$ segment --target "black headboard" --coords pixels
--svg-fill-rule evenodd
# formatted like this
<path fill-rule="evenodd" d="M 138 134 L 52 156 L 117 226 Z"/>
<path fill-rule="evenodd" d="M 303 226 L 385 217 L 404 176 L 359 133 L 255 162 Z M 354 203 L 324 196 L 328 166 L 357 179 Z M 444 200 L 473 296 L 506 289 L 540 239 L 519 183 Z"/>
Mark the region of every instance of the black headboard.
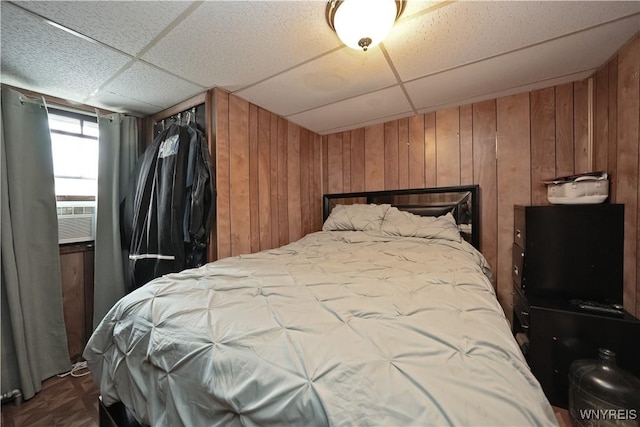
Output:
<path fill-rule="evenodd" d="M 478 185 L 464 185 L 466 186 L 443 187 L 415 189 L 392 190 L 368 192 L 360 192 L 333 194 L 324 194 L 323 199 L 323 222 L 327 219 L 333 207 L 339 204 L 389 204 L 403 210 L 422 216 L 439 216 L 450 212 L 458 224 L 462 237 L 479 250 L 480 244 L 480 198 Z"/>

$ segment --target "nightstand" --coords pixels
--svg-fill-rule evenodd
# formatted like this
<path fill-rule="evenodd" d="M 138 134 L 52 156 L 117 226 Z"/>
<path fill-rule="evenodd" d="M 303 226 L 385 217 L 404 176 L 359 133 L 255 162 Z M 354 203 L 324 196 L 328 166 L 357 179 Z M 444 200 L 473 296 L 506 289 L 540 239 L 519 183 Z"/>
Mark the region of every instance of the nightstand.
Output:
<path fill-rule="evenodd" d="M 597 359 L 599 347 L 608 348 L 616 353 L 616 359 L 619 366 L 640 378 L 640 321 L 628 313 L 620 316 L 594 314 L 575 309 L 567 303 L 557 300 L 531 297 L 524 299 L 518 293 L 514 297 L 520 298 L 523 304 L 519 306 L 514 303 L 513 333 L 524 332 L 529 340 L 527 359 L 533 373 L 540 383 L 551 404 L 558 407 L 567 408 L 569 384 L 568 376 L 570 364 L 575 360 L 584 358 Z"/>

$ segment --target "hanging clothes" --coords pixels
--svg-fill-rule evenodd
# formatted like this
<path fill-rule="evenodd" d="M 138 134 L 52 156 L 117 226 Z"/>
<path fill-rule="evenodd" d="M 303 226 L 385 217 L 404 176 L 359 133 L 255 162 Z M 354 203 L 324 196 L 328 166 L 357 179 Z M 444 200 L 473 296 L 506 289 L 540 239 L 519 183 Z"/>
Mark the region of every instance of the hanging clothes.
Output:
<path fill-rule="evenodd" d="M 129 292 L 164 274 L 202 265 L 206 260 L 206 248 L 213 220 L 214 202 L 213 177 L 207 145 L 203 133 L 191 125 L 181 125 L 174 123 L 161 132 L 143 154 L 136 167 L 129 191 L 123 206 L 123 245 L 129 248 L 128 288 Z"/>

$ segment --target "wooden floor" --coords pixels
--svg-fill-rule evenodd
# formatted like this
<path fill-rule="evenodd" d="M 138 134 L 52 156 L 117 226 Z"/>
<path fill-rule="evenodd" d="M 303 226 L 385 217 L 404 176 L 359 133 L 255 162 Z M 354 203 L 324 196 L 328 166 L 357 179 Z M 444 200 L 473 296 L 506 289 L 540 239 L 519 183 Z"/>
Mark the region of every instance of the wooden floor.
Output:
<path fill-rule="evenodd" d="M 2 427 L 99 427 L 98 408 L 98 399 L 99 391 L 90 374 L 85 376 L 76 378 L 69 376 L 62 378 L 55 377 L 44 381 L 41 392 L 31 399 L 16 407 L 11 401 L 2 406 Z M 560 427 L 572 427 L 567 411 L 563 409 L 554 407 L 554 411 Z"/>
<path fill-rule="evenodd" d="M 557 420 L 560 427 L 572 427 L 571 419 L 567 410 L 562 408 L 553 407 L 554 412 Z"/>
<path fill-rule="evenodd" d="M 99 423 L 98 412 L 98 399 L 99 391 L 90 374 L 82 377 L 75 377 L 67 376 L 62 378 L 54 377 L 44 381 L 41 391 L 31 399 L 17 406 L 12 402 L 8 402 L 2 405 L 2 427 L 98 427 Z M 85 370 L 78 373 L 88 372 Z"/>

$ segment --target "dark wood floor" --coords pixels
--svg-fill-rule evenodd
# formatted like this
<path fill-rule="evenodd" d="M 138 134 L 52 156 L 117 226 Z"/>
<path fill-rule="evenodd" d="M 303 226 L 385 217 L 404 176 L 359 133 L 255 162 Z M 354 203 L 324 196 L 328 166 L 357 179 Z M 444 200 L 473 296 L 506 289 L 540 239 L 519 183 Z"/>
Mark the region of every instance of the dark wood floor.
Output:
<path fill-rule="evenodd" d="M 98 427 L 99 423 L 98 412 L 98 399 L 99 391 L 90 374 L 82 377 L 75 377 L 67 376 L 62 378 L 54 377 L 44 381 L 41 391 L 31 399 L 17 406 L 12 402 L 8 402 L 2 405 L 2 427 Z"/>
<path fill-rule="evenodd" d="M 99 427 L 98 399 L 99 391 L 90 374 L 85 376 L 76 378 L 69 376 L 62 378 L 54 377 L 44 382 L 41 392 L 31 399 L 17 406 L 10 402 L 2 405 L 2 427 Z M 571 427 L 571 423 L 566 410 L 554 407 L 554 411 L 560 427 Z"/>

